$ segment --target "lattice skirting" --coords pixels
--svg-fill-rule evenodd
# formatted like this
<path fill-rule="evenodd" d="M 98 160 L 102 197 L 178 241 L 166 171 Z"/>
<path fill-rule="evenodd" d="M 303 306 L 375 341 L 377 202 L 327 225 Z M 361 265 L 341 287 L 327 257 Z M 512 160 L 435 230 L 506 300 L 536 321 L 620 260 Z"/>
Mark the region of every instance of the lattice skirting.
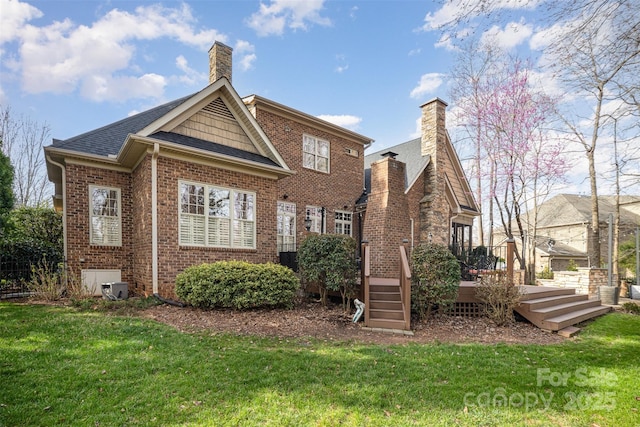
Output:
<path fill-rule="evenodd" d="M 458 302 L 454 304 L 451 310 L 451 315 L 465 317 L 478 317 L 482 316 L 484 308 L 484 304 L 480 303 L 470 302 Z"/>

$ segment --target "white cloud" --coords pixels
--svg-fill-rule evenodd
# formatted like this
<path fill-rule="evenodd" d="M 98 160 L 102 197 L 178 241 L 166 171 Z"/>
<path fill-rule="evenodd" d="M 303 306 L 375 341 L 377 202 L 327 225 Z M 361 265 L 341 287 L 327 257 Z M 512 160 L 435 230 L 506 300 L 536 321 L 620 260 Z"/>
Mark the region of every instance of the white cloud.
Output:
<path fill-rule="evenodd" d="M 237 40 L 234 50 L 237 55 L 240 55 L 239 64 L 241 70 L 246 71 L 252 69 L 254 64 L 257 59 L 257 55 L 255 53 L 255 46 L 248 42 L 243 40 Z"/>
<path fill-rule="evenodd" d="M 303 1 L 295 0 L 272 0 L 269 4 L 260 3 L 259 10 L 248 18 L 246 22 L 249 27 L 256 31 L 259 36 L 281 35 L 284 33 L 285 27 L 294 30 L 307 30 L 309 24 L 314 24 L 326 26 L 332 25 L 330 19 L 322 16 L 318 13 L 323 9 L 324 0 L 307 0 Z"/>
<path fill-rule="evenodd" d="M 531 37 L 533 30 L 531 24 L 525 24 L 523 20 L 519 22 L 512 22 L 508 23 L 502 28 L 494 26 L 481 35 L 481 43 L 486 44 L 494 44 L 506 51 L 510 50 L 521 44 L 526 40 Z"/>
<path fill-rule="evenodd" d="M 344 127 L 348 129 L 353 130 L 357 129 L 362 120 L 362 118 L 356 116 L 350 115 L 320 115 L 316 117 L 342 127 Z"/>
<path fill-rule="evenodd" d="M 0 9 L 2 12 L 2 24 L 0 27 L 0 45 L 6 42 L 16 39 L 24 25 L 30 20 L 42 17 L 43 13 L 37 8 L 26 3 L 23 3 L 16 0 L 0 0 Z"/>
<path fill-rule="evenodd" d="M 20 27 L 12 29 L 13 37 L 20 44 L 15 73 L 21 73 L 22 87 L 28 93 L 69 93 L 79 89 L 82 95 L 93 100 L 123 100 L 140 97 L 162 97 L 166 79 L 156 74 L 144 74 L 133 61 L 136 51 L 135 42 L 139 40 L 153 40 L 167 38 L 204 50 L 208 49 L 213 40 L 226 41 L 226 36 L 212 29 L 195 30 L 196 21 L 188 5 L 184 4 L 176 8 L 167 8 L 160 5 L 141 6 L 130 12 L 113 9 L 90 25 L 78 25 L 68 19 L 40 27 L 27 23 L 31 19 L 41 16 L 40 12 L 25 8 L 25 4 L 14 1 L 1 0 L 3 6 L 10 3 L 15 10 L 15 5 L 22 5 L 22 15 L 15 13 L 12 22 L 18 22 Z M 186 67 L 186 61 L 177 63 L 177 67 Z M 132 81 L 141 87 L 132 87 Z"/>
<path fill-rule="evenodd" d="M 420 80 L 417 86 L 410 92 L 410 97 L 415 99 L 419 98 L 425 94 L 431 93 L 435 91 L 442 85 L 443 81 L 443 75 L 439 73 L 428 73 L 423 75 L 422 75 Z"/>
<path fill-rule="evenodd" d="M 184 73 L 182 75 L 178 76 L 178 80 L 185 84 L 192 85 L 197 85 L 207 81 L 208 77 L 205 73 L 200 72 L 189 67 L 188 62 L 184 56 L 180 55 L 176 59 L 175 63 L 177 68 Z"/>
<path fill-rule="evenodd" d="M 129 98 L 156 98 L 159 94 L 163 92 L 167 82 L 165 78 L 157 74 L 146 74 L 139 77 L 125 76 L 104 76 L 94 75 L 84 80 L 82 85 L 81 92 L 84 97 L 98 102 L 105 101 L 113 101 L 117 102 Z"/>
<path fill-rule="evenodd" d="M 409 51 L 408 56 L 412 56 L 419 55 L 421 52 L 421 48 L 416 48 L 418 49 L 413 49 Z"/>
<path fill-rule="evenodd" d="M 427 31 L 437 30 L 457 22 L 469 21 L 479 16 L 502 10 L 532 10 L 546 0 L 530 0 L 526 1 L 518 0 L 470 0 L 466 1 L 454 0 L 447 0 L 441 8 L 434 12 L 430 12 L 425 16 L 422 30 Z"/>

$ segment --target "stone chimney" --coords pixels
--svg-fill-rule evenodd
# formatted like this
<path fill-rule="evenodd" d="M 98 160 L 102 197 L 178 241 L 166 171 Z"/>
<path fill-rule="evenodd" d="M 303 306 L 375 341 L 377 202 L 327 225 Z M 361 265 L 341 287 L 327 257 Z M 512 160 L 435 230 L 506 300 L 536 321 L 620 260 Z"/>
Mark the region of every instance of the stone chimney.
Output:
<path fill-rule="evenodd" d="M 430 156 L 429 164 L 426 169 L 425 184 L 425 195 L 420 204 L 420 241 L 438 243 L 447 245 L 449 241 L 449 207 L 446 197 L 446 182 L 445 175 L 447 134 L 445 124 L 445 112 L 447 104 L 437 97 L 421 106 L 422 113 L 421 124 L 422 135 L 421 140 L 421 156 Z"/>
<path fill-rule="evenodd" d="M 232 48 L 216 41 L 209 51 L 209 63 L 210 67 L 209 84 L 213 83 L 222 77 L 226 77 L 231 83 L 232 77 Z"/>

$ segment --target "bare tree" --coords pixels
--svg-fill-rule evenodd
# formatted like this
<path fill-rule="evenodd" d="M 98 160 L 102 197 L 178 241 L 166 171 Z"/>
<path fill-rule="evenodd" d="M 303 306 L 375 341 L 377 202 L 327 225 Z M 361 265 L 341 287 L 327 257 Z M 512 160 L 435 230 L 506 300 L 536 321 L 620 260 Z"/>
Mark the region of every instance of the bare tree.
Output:
<path fill-rule="evenodd" d="M 569 94 L 584 98 L 591 108 L 587 117 L 582 117 L 573 110 L 561 115 L 567 127 L 584 150 L 588 162 L 591 193 L 591 214 L 590 253 L 592 265 L 600 266 L 601 262 L 597 175 L 596 170 L 596 151 L 603 128 L 604 104 L 609 101 L 622 99 L 632 103 L 635 96 L 633 89 L 637 84 L 637 77 L 640 73 L 640 9 L 634 1 L 624 0 L 575 0 L 567 2 L 558 2 L 559 8 L 554 15 L 561 24 L 553 43 L 549 47 L 548 54 L 553 58 L 552 67 Z M 591 124 L 590 129 L 586 130 L 579 124 L 581 119 L 587 119 Z"/>
<path fill-rule="evenodd" d="M 21 116 L 17 118 L 13 117 L 10 108 L 0 107 L 0 138 L 3 142 L 2 150 L 9 157 L 14 168 L 14 176 L 13 189 L 16 206 L 36 206 L 47 205 L 51 202 L 47 196 L 51 193 L 50 185 L 47 179 L 43 146 L 50 138 L 50 128 L 48 124 L 42 124 L 27 117 Z"/>

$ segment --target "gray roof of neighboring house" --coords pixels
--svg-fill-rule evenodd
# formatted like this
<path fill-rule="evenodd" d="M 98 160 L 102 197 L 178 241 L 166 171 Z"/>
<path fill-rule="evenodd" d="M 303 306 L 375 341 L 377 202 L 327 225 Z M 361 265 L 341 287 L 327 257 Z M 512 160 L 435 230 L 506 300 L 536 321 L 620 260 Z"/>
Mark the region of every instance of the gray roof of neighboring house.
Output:
<path fill-rule="evenodd" d="M 193 94 L 153 108 L 140 113 L 91 131 L 63 140 L 54 139 L 52 145 L 56 148 L 103 156 L 118 154 L 128 135 L 137 133 L 148 125 L 161 117 L 193 96 Z"/>
<path fill-rule="evenodd" d="M 590 196 L 586 196 L 567 194 L 561 194 L 555 196 L 540 206 L 538 216 L 537 227 L 540 228 L 558 226 L 580 223 L 590 223 L 591 219 L 591 200 Z M 615 213 L 615 200 L 610 196 L 600 196 L 598 199 L 600 221 L 605 222 L 609 213 Z M 620 212 L 621 221 L 624 222 L 640 224 L 640 216 L 622 208 Z"/>
<path fill-rule="evenodd" d="M 356 204 L 363 204 L 367 202 L 367 196 L 371 190 L 371 163 L 383 159 L 382 155 L 388 152 L 392 152 L 396 154 L 395 158 L 399 161 L 405 163 L 405 189 L 411 184 L 416 177 L 424 168 L 428 164 L 430 157 L 421 155 L 421 138 L 417 138 L 412 140 L 368 154 L 364 158 L 365 175 L 364 190 L 363 194 Z"/>
<path fill-rule="evenodd" d="M 536 249 L 550 256 L 557 256 L 579 258 L 587 258 L 587 254 L 585 252 L 579 251 L 569 246 L 551 239 L 547 237 L 538 236 L 536 239 Z M 551 245 L 549 244 L 550 240 L 553 241 Z"/>
<path fill-rule="evenodd" d="M 268 158 L 261 155 L 236 148 L 179 134 L 170 132 L 157 132 L 150 135 L 150 137 L 177 144 L 233 157 L 251 161 L 271 166 L 278 166 L 275 162 Z"/>

